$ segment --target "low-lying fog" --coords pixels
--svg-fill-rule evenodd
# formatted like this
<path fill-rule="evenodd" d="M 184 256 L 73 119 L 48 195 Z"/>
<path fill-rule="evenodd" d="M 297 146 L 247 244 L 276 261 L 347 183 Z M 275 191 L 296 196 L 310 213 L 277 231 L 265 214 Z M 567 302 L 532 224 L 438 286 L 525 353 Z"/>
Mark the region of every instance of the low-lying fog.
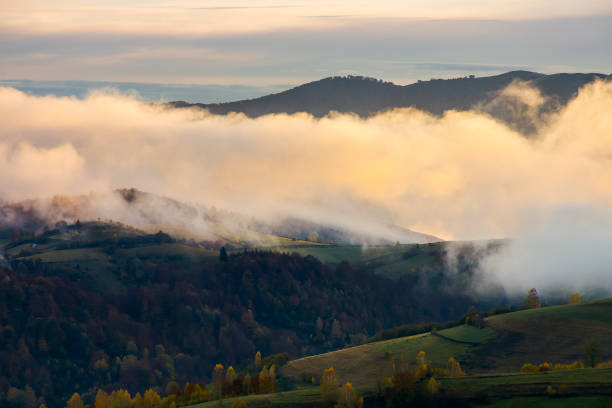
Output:
<path fill-rule="evenodd" d="M 115 93 L 93 93 L 85 99 L 29 96 L 12 88 L 0 88 L 0 196 L 5 202 L 59 195 L 98 194 L 122 187 L 131 187 L 188 202 L 211 205 L 272 220 L 294 215 L 318 222 L 368 229 L 373 225 L 395 224 L 448 239 L 514 238 L 505 250 L 486 260 L 482 268 L 511 289 L 570 287 L 578 290 L 585 286 L 612 287 L 612 129 L 612 83 L 598 82 L 586 87 L 568 105 L 543 120 L 536 118 L 537 134 L 526 137 L 479 111 L 448 112 L 441 118 L 411 109 L 395 110 L 367 119 L 335 114 L 319 120 L 305 114 L 271 115 L 252 120 L 242 115 L 212 116 L 200 111 L 167 110 Z M 532 115 L 544 100 L 534 89 L 515 83 L 499 96 L 499 103 L 521 101 L 521 115 Z M 122 220 L 121 206 L 106 207 L 104 216 Z"/>

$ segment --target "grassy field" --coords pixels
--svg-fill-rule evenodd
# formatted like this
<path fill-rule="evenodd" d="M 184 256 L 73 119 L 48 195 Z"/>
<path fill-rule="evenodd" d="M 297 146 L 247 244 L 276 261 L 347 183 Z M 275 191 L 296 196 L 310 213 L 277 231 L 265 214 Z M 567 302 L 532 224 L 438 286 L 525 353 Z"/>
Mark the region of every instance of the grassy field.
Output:
<path fill-rule="evenodd" d="M 385 377 L 392 375 L 393 365 L 392 358 L 399 359 L 403 362 L 414 362 L 419 351 L 425 351 L 428 359 L 436 366 L 444 366 L 450 357 L 454 357 L 460 361 L 472 351 L 475 346 L 446 339 L 442 337 L 427 333 L 418 335 L 372 343 L 344 349 L 333 352 L 290 361 L 281 371 L 282 374 L 297 381 L 312 377 L 319 378 L 324 369 L 334 367 L 341 382 L 349 381 L 358 386 L 372 386 Z M 448 329 L 450 335 L 454 335 L 459 338 L 476 339 L 484 339 L 495 334 L 491 329 L 478 329 L 470 327 L 462 330 Z M 439 333 L 445 334 L 446 330 Z"/>
<path fill-rule="evenodd" d="M 297 381 L 320 376 L 325 368 L 334 367 L 341 382 L 350 381 L 359 386 L 373 386 L 378 381 L 392 372 L 392 357 L 413 363 L 418 352 L 422 349 L 433 366 L 443 367 L 450 356 L 455 357 L 468 374 L 483 373 L 478 376 L 449 380 L 449 390 L 456 387 L 465 389 L 498 386 L 502 384 L 524 384 L 565 382 L 596 383 L 612 383 L 612 371 L 603 369 L 516 375 L 498 373 L 518 373 L 524 363 L 567 363 L 584 360 L 584 347 L 587 340 L 596 339 L 601 344 L 602 360 L 612 360 L 612 300 L 604 300 L 581 305 L 569 305 L 522 311 L 494 316 L 487 319 L 489 326 L 481 329 L 464 325 L 429 333 L 372 343 L 290 361 L 280 373 Z"/>
<path fill-rule="evenodd" d="M 580 396 L 576 397 L 559 398 L 539 397 L 521 397 L 509 399 L 503 399 L 495 400 L 489 403 L 480 405 L 475 405 L 475 408 L 551 408 L 608 408 L 612 407 L 612 397 L 608 396 Z"/>
<path fill-rule="evenodd" d="M 216 408 L 221 406 L 230 408 L 236 400 L 241 400 L 247 403 L 249 407 L 265 406 L 270 405 L 282 405 L 280 406 L 321 403 L 320 388 L 311 386 L 303 389 L 272 394 L 253 395 L 231 398 L 227 398 L 220 401 L 213 401 L 192 405 L 193 408 Z"/>
<path fill-rule="evenodd" d="M 43 247 L 40 253 L 22 258 L 20 259 L 33 259 L 31 260 L 39 259 L 46 263 L 79 263 L 100 262 L 104 262 L 108 261 L 109 257 L 97 248 L 87 248 L 67 249 L 59 250 L 51 249 L 46 252 Z"/>
<path fill-rule="evenodd" d="M 612 395 L 591 395 L 591 393 L 612 393 L 612 369 L 581 369 L 576 370 L 527 374 L 516 373 L 510 374 L 482 375 L 454 378 L 439 378 L 442 393 L 448 395 L 456 395 L 467 398 L 485 394 L 491 398 L 490 403 L 474 406 L 495 408 L 519 407 L 612 407 Z M 236 400 L 243 400 L 249 407 L 307 405 L 311 406 L 321 404 L 320 386 L 306 386 L 296 390 L 271 394 L 243 396 L 198 404 L 191 407 L 200 408 L 231 407 Z M 546 386 L 558 387 L 563 384 L 569 384 L 568 395 L 556 398 L 547 397 Z M 357 388 L 358 395 L 374 396 L 377 388 L 370 386 Z M 575 394 L 583 391 L 588 395 L 576 396 Z"/>
<path fill-rule="evenodd" d="M 612 392 L 612 369 L 598 369 L 584 368 L 586 369 L 567 370 L 543 372 L 531 373 L 512 373 L 481 375 L 475 375 L 463 377 L 451 378 L 440 378 L 443 388 L 449 392 L 455 392 L 461 394 L 474 394 L 479 391 L 485 391 L 497 388 L 503 391 L 507 388 L 511 390 L 520 385 L 539 386 L 544 396 L 548 385 L 571 384 L 580 384 L 589 385 L 593 384 L 606 385 Z"/>
<path fill-rule="evenodd" d="M 483 345 L 479 351 L 482 357 L 480 367 L 486 371 L 518 371 L 524 363 L 540 363 L 546 361 L 552 363 L 569 363 L 576 360 L 584 360 L 584 348 L 587 341 L 593 339 L 600 342 L 603 360 L 612 360 L 612 300 L 611 299 L 579 305 L 567 305 L 528 310 L 494 316 L 487 319 L 488 324 L 502 334 Z"/>
<path fill-rule="evenodd" d="M 433 243 L 431 244 L 411 244 L 388 246 L 335 245 L 311 246 L 296 248 L 290 250 L 305 256 L 310 254 L 323 262 L 337 263 L 343 261 L 363 264 L 375 273 L 393 279 L 397 279 L 414 269 L 422 268 L 432 265 L 435 261 L 438 253 L 444 249 L 445 243 Z"/>
<path fill-rule="evenodd" d="M 463 325 L 438 331 L 436 334 L 446 339 L 463 343 L 479 344 L 483 344 L 493 339 L 498 334 L 495 330 L 489 327 L 487 327 L 480 329 L 473 326 Z"/>
<path fill-rule="evenodd" d="M 575 320 L 601 322 L 608 324 L 612 324 L 612 299 L 606 299 L 579 305 L 570 305 L 552 306 L 543 308 L 526 310 L 493 316 L 488 319 L 490 323 L 497 323 L 502 324 L 514 320 L 521 320 L 539 318 L 552 318 L 560 320 Z"/>
<path fill-rule="evenodd" d="M 217 260 L 219 255 L 217 251 L 212 251 L 201 248 L 178 243 L 166 243 L 164 244 L 156 244 L 143 246 L 134 248 L 122 249 L 117 250 L 116 254 L 120 257 L 136 257 L 143 258 L 154 257 L 159 255 L 168 256 L 173 256 L 195 260 Z"/>
<path fill-rule="evenodd" d="M 335 263 L 343 261 L 356 262 L 362 262 L 371 257 L 386 253 L 392 250 L 393 247 L 366 247 L 358 245 L 329 245 L 316 247 L 312 246 L 295 248 L 290 250 L 304 256 L 311 255 L 323 262 L 330 262 Z"/>

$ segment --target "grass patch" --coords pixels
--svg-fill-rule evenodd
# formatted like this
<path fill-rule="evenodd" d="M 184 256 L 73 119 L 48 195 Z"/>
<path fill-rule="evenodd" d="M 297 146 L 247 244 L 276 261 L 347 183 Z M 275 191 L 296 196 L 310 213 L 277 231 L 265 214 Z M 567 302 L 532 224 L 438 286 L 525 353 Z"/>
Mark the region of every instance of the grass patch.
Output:
<path fill-rule="evenodd" d="M 158 244 L 117 250 L 117 256 L 132 258 L 130 257 L 146 258 L 163 256 L 164 257 L 178 257 L 192 259 L 211 258 L 218 259 L 218 251 L 212 251 L 197 247 L 176 243 L 166 243 L 164 244 Z"/>
<path fill-rule="evenodd" d="M 561 319 L 565 320 L 569 319 L 588 320 L 612 324 L 612 299 L 606 299 L 580 305 L 570 305 L 552 306 L 543 308 L 524 310 L 512 313 L 496 315 L 488 318 L 489 322 L 497 322 L 501 323 L 517 319 L 550 318 Z"/>
<path fill-rule="evenodd" d="M 109 256 L 103 253 L 97 248 L 79 248 L 75 249 L 55 250 L 43 252 L 26 257 L 20 259 L 39 259 L 46 263 L 72 263 L 95 262 L 106 262 L 109 258 Z"/>
<path fill-rule="evenodd" d="M 220 401 L 218 400 L 192 405 L 193 408 L 217 408 L 220 406 L 230 408 L 236 400 L 242 400 L 250 406 L 269 405 L 281 405 L 304 404 L 320 402 L 321 400 L 320 387 L 307 387 L 303 389 L 277 393 L 273 394 L 257 394 L 230 398 L 226 398 Z"/>
<path fill-rule="evenodd" d="M 612 407 L 612 397 L 608 396 L 580 396 L 576 397 L 559 398 L 537 397 L 520 397 L 508 399 L 503 399 L 495 400 L 488 404 L 482 405 L 476 405 L 477 408 L 514 408 L 518 407 L 523 408 L 595 408 Z"/>
<path fill-rule="evenodd" d="M 434 243 L 430 244 L 410 244 L 387 246 L 338 245 L 331 245 L 325 246 L 296 248 L 294 251 L 304 256 L 311 255 L 323 262 L 337 263 L 343 261 L 358 263 L 366 263 L 368 268 L 372 269 L 375 273 L 387 276 L 391 278 L 398 278 L 402 275 L 410 271 L 411 268 L 417 268 L 431 264 L 435 253 L 440 251 L 442 247 L 446 243 Z"/>
<path fill-rule="evenodd" d="M 527 310 L 489 317 L 487 321 L 492 327 L 500 332 L 500 336 L 483 345 L 479 352 L 481 358 L 479 362 L 486 362 L 489 371 L 518 371 L 524 363 L 538 364 L 544 362 L 569 364 L 574 361 L 585 361 L 584 348 L 587 341 L 594 339 L 600 343 L 602 352 L 601 360 L 612 360 L 612 303 L 609 299 L 580 305 L 566 305 Z"/>
<path fill-rule="evenodd" d="M 471 350 L 472 346 L 454 342 L 427 333 L 418 335 L 372 343 L 291 361 L 281 369 L 282 374 L 299 382 L 302 376 L 306 378 L 313 376 L 318 379 L 325 368 L 334 367 L 341 383 L 349 381 L 358 386 L 373 386 L 383 378 L 392 375 L 392 362 L 390 356 L 400 358 L 410 362 L 415 361 L 417 353 L 422 350 L 426 352 L 428 358 L 437 366 L 444 366 L 450 357 L 454 357 L 459 360 Z"/>
<path fill-rule="evenodd" d="M 495 330 L 489 327 L 479 328 L 466 324 L 438 331 L 437 334 L 445 338 L 459 342 L 477 344 L 483 344 L 494 338 L 498 334 Z"/>
<path fill-rule="evenodd" d="M 569 370 L 529 373 L 512 373 L 498 374 L 476 375 L 466 377 L 450 378 L 444 378 L 440 379 L 445 389 L 451 391 L 462 392 L 466 390 L 479 390 L 501 385 L 538 384 L 566 384 L 587 383 L 612 384 L 612 369 L 577 369 L 575 370 Z"/>

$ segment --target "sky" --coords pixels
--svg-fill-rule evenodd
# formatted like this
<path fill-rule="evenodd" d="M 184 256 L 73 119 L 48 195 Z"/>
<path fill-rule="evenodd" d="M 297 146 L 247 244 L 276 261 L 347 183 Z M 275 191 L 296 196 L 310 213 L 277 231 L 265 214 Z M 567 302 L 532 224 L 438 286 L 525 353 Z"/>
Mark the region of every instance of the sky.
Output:
<path fill-rule="evenodd" d="M 238 85 L 255 87 L 290 86 L 332 75 L 355 74 L 371 76 L 403 84 L 434 77 L 446 78 L 471 74 L 483 76 L 520 68 L 543 72 L 609 72 L 612 65 L 612 3 L 608 0 L 492 0 L 337 1 L 256 0 L 244 1 L 171 1 L 149 0 L 118 1 L 66 0 L 2 0 L 0 9 L 0 80 L 145 82 L 177 84 Z M 253 89 L 254 96 L 263 90 Z"/>

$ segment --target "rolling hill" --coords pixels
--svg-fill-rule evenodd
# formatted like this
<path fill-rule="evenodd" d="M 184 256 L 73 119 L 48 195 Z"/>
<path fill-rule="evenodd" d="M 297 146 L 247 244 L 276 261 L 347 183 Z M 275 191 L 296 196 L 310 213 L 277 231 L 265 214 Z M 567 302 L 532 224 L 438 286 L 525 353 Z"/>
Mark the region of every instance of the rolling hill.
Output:
<path fill-rule="evenodd" d="M 318 386 L 311 384 L 320 380 L 323 370 L 334 366 L 340 384 L 350 382 L 365 400 L 365 406 L 403 406 L 436 407 L 489 407 L 493 408 L 516 407 L 612 407 L 612 367 L 566 369 L 535 372 L 519 372 L 526 358 L 532 358 L 531 362 L 570 362 L 582 359 L 584 342 L 591 338 L 600 340 L 603 360 L 611 358 L 612 298 L 580 305 L 569 305 L 528 310 L 491 316 L 482 327 L 464 324 L 433 332 L 365 344 L 290 361 L 281 368 L 281 375 L 297 383 L 297 389 L 270 394 L 244 396 L 224 399 L 222 403 L 232 405 L 242 400 L 250 407 L 288 407 L 325 406 Z M 398 367 L 414 366 L 415 358 L 419 351 L 425 351 L 427 364 L 433 367 L 444 367 L 449 357 L 456 357 L 467 370 L 467 376 L 438 376 L 440 388 L 438 399 L 430 399 L 417 393 L 409 403 L 406 399 L 394 403 L 389 396 L 389 380 Z M 548 349 L 537 347 L 529 354 L 515 354 L 507 351 L 518 344 L 527 347 L 544 331 L 541 341 L 549 343 Z M 508 362 L 492 367 L 487 365 L 486 359 L 491 356 Z M 192 405 L 198 408 L 210 408 L 219 405 L 219 400 Z M 426 378 L 420 382 L 421 388 L 427 382 Z M 543 328 L 542 322 L 551 322 Z"/>
<path fill-rule="evenodd" d="M 281 372 L 296 381 L 316 375 L 329 367 L 335 367 L 341 381 L 350 381 L 360 386 L 373 386 L 384 377 L 392 374 L 391 356 L 413 361 L 418 351 L 423 350 L 434 365 L 443 366 L 450 356 L 455 357 L 469 374 L 518 372 L 525 363 L 539 364 L 543 362 L 566 363 L 584 359 L 584 345 L 593 338 L 601 344 L 602 360 L 612 360 L 612 298 L 579 305 L 562 305 L 495 315 L 486 318 L 483 328 L 466 325 L 404 337 L 369 343 L 328 353 L 290 361 Z"/>
<path fill-rule="evenodd" d="M 378 381 L 392 372 L 393 358 L 412 362 L 417 352 L 423 349 L 434 366 L 442 366 L 450 356 L 457 358 L 470 376 L 440 379 L 445 390 L 460 390 L 471 399 L 484 389 L 493 396 L 506 394 L 532 397 L 550 385 L 568 383 L 587 394 L 603 389 L 609 370 L 585 370 L 563 373 L 516 375 L 523 363 L 568 362 L 582 358 L 585 340 L 596 339 L 601 343 L 603 359 L 612 358 L 612 299 L 575 306 L 561 306 L 488 316 L 483 326 L 440 324 L 438 331 L 363 343 L 376 332 L 399 324 L 458 319 L 474 304 L 482 310 L 509 301 L 495 294 L 495 304 L 475 298 L 470 284 L 479 255 L 473 247 L 493 249 L 504 242 L 493 241 L 487 246 L 461 244 L 463 261 L 451 274 L 442 260 L 448 243 L 364 247 L 315 244 L 280 247 L 275 251 L 230 249 L 227 259 L 197 243 L 174 238 L 162 232 L 151 234 L 123 224 L 96 221 L 62 224 L 38 234 L 0 240 L 7 262 L 0 270 L 0 335 L 4 341 L 0 347 L 0 385 L 30 386 L 50 404 L 58 407 L 76 389 L 91 401 L 98 387 L 127 388 L 133 393 L 154 385 L 161 392 L 170 380 L 208 382 L 212 366 L 219 361 L 243 369 L 257 349 L 269 354 L 286 352 L 297 358 L 280 369 L 285 390 L 281 394 L 248 396 L 250 406 L 319 404 L 319 390 L 309 382 L 329 366 L 336 367 L 340 381 L 350 381 L 369 398 Z"/>
<path fill-rule="evenodd" d="M 98 387 L 123 387 L 133 393 L 151 386 L 161 390 L 170 380 L 205 382 L 210 380 L 211 367 L 218 362 L 244 366 L 258 349 L 264 354 L 287 353 L 293 356 L 309 355 L 361 342 L 381 329 L 409 322 L 456 319 L 473 304 L 482 305 L 465 286 L 472 276 L 470 270 L 449 274 L 438 261 L 406 273 L 411 275 L 392 280 L 368 267 L 369 252 L 352 262 L 345 262 L 362 247 L 300 242 L 285 238 L 285 245 L 265 248 L 228 247 L 227 254 L 194 241 L 175 237 L 163 232 L 150 233 L 119 222 L 77 221 L 69 224 L 61 221 L 45 228 L 32 221 L 32 232 L 0 228 L 0 389 L 0 400 L 11 387 L 24 391 L 27 385 L 51 407 L 60 407 L 75 390 L 90 399 Z M 374 248 L 375 254 L 391 256 L 390 261 L 412 251 L 416 244 Z M 294 251 L 327 247 L 336 261 L 325 263 L 306 253 L 302 256 Z M 443 243 L 422 246 L 425 253 L 443 254 Z"/>
<path fill-rule="evenodd" d="M 376 232 L 364 232 L 350 225 L 323 222 L 303 217 L 282 217 L 278 220 L 272 221 L 206 205 L 185 203 L 171 198 L 130 188 L 78 196 L 57 196 L 47 200 L 28 200 L 14 203 L 0 202 L 0 239 L 7 238 L 12 234 L 26 234 L 39 233 L 54 226 L 59 222 L 72 222 L 78 219 L 85 221 L 102 220 L 127 223 L 151 234 L 162 229 L 174 236 L 197 241 L 209 248 L 218 249 L 222 246 L 230 248 L 266 248 L 312 246 L 335 244 L 378 245 L 439 242 L 437 237 L 398 226 L 374 222 Z"/>

